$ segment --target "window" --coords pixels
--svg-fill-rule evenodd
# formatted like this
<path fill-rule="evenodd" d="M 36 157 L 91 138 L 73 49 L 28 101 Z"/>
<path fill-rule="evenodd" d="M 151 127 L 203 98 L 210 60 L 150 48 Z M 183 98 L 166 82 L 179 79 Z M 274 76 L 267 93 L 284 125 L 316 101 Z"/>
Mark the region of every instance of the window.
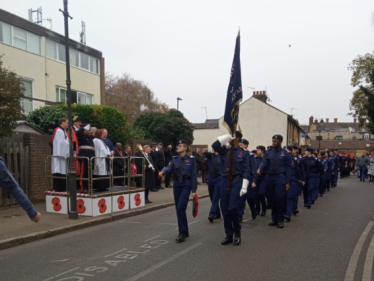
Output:
<path fill-rule="evenodd" d="M 58 87 L 56 89 L 56 101 L 58 102 L 62 102 L 66 104 L 67 100 L 67 93 L 66 89 Z"/>
<path fill-rule="evenodd" d="M 365 133 L 364 135 L 364 139 L 369 139 L 370 135 L 371 134 Z"/>
<path fill-rule="evenodd" d="M 24 111 L 23 113 L 26 115 L 27 115 L 32 112 L 33 108 L 33 104 L 32 100 L 26 99 L 22 98 L 24 99 L 21 99 L 21 107 L 22 107 Z M 25 89 L 24 94 L 25 97 L 29 97 L 32 98 L 33 96 L 32 81 L 28 80 L 21 80 Z"/>
<path fill-rule="evenodd" d="M 335 140 L 343 140 L 343 136 L 335 136 Z"/>
<path fill-rule="evenodd" d="M 353 135 L 352 140 L 356 140 L 356 136 L 354 136 Z"/>
<path fill-rule="evenodd" d="M 98 73 L 98 60 L 92 57 L 90 57 L 90 71 L 94 73 Z"/>
<path fill-rule="evenodd" d="M 372 134 L 370 137 L 370 139 L 374 139 L 374 135 Z"/>
<path fill-rule="evenodd" d="M 0 21 L 0 42 L 16 47 L 20 49 L 28 51 L 37 54 L 41 54 L 40 45 L 40 36 L 26 31 L 22 29 L 8 24 Z"/>
<path fill-rule="evenodd" d="M 73 49 L 68 50 L 70 51 L 70 63 L 72 66 L 79 67 L 79 52 Z"/>
<path fill-rule="evenodd" d="M 93 96 L 91 95 L 79 92 L 78 91 L 77 99 L 77 103 L 80 104 L 85 104 L 89 105 L 93 104 Z"/>
<path fill-rule="evenodd" d="M 49 40 L 46 40 L 46 54 L 48 58 L 55 59 L 56 61 L 57 57 L 57 53 L 56 46 L 57 44 L 54 42 Z"/>
<path fill-rule="evenodd" d="M 58 60 L 63 62 L 67 62 L 66 61 L 65 46 L 57 44 L 58 48 L 57 47 L 58 53 Z"/>
<path fill-rule="evenodd" d="M 89 70 L 89 57 L 86 55 L 81 53 L 80 56 L 80 67 L 84 69 Z"/>

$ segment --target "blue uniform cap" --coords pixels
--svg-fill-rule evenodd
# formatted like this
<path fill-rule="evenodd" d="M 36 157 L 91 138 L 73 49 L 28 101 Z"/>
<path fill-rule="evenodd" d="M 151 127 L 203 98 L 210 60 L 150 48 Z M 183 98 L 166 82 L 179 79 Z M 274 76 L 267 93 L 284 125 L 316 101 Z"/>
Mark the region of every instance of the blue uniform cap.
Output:
<path fill-rule="evenodd" d="M 292 151 L 290 150 L 292 150 L 292 146 L 285 146 L 284 150 L 285 149 Z"/>
<path fill-rule="evenodd" d="M 323 152 L 320 152 L 320 155 L 323 156 L 325 155 L 325 152 L 321 151 Z"/>
<path fill-rule="evenodd" d="M 311 152 L 315 151 L 314 150 L 312 147 L 308 147 L 306 150 L 306 151 Z"/>
<path fill-rule="evenodd" d="M 283 136 L 281 135 L 275 135 L 271 138 L 273 139 L 277 139 L 281 141 L 282 143 L 283 139 Z"/>
<path fill-rule="evenodd" d="M 299 148 L 296 146 L 292 146 L 292 149 L 298 150 Z"/>
<path fill-rule="evenodd" d="M 190 145 L 190 143 L 186 140 L 180 140 L 179 139 L 178 144 L 183 144 Z"/>
<path fill-rule="evenodd" d="M 259 146 L 257 146 L 256 149 L 259 149 L 265 151 L 265 147 L 261 145 Z"/>
<path fill-rule="evenodd" d="M 249 145 L 249 141 L 245 139 L 241 139 L 240 142 L 241 143 L 246 144 L 244 145 Z"/>

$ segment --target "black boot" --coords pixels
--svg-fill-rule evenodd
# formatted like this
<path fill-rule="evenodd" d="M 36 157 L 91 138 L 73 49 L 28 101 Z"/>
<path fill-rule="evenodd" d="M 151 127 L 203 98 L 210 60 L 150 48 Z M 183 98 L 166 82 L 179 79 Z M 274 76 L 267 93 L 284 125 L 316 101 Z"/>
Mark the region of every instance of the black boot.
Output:
<path fill-rule="evenodd" d="M 184 233 L 179 233 L 179 234 L 176 239 L 176 242 L 179 243 L 184 242 L 186 237 L 189 237 Z"/>
<path fill-rule="evenodd" d="M 224 238 L 225 239 L 221 241 L 221 245 L 227 245 L 233 242 L 233 237 L 231 236 L 227 236 Z"/>
<path fill-rule="evenodd" d="M 241 232 L 240 231 L 235 233 L 235 237 L 234 244 L 236 245 L 240 245 L 241 241 Z"/>

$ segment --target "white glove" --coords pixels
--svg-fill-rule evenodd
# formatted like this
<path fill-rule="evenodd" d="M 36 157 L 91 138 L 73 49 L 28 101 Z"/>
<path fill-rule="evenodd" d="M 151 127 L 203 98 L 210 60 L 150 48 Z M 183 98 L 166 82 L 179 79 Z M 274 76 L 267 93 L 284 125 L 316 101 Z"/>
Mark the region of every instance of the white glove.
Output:
<path fill-rule="evenodd" d="M 91 127 L 90 128 L 90 124 L 89 124 L 85 126 L 84 129 L 84 130 L 89 131 Z"/>
<path fill-rule="evenodd" d="M 233 137 L 229 134 L 224 135 L 220 136 L 217 138 L 218 140 L 221 144 L 221 145 L 225 145 L 227 143 L 231 140 L 235 139 L 235 137 Z"/>
<path fill-rule="evenodd" d="M 242 187 L 240 192 L 240 196 L 242 196 L 246 194 L 247 193 L 247 189 L 249 184 L 249 181 L 247 179 L 243 179 Z"/>
<path fill-rule="evenodd" d="M 153 166 L 154 165 L 150 164 L 149 163 L 148 168 L 153 168 Z"/>

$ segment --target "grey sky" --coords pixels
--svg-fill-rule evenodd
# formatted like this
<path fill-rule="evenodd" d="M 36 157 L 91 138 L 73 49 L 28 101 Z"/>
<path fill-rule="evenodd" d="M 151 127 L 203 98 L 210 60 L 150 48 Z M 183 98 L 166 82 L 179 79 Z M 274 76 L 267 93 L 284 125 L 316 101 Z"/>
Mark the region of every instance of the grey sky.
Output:
<path fill-rule="evenodd" d="M 240 25 L 241 33 L 241 62 L 244 99 L 250 98 L 253 90 L 246 87 L 254 87 L 257 91 L 267 89 L 273 105 L 286 112 L 290 112 L 292 107 L 298 109 L 293 112 L 301 123 L 306 123 L 310 115 L 320 118 L 337 118 L 342 121 L 352 121 L 351 117 L 347 116 L 349 102 L 353 89 L 350 85 L 350 73 L 347 69 L 348 63 L 358 55 L 373 51 L 374 31 L 372 24 L 372 14 L 374 10 L 374 0 L 317 0 L 311 1 L 289 0 L 285 1 L 273 0 L 232 0 L 228 1 L 210 0 L 177 1 L 173 0 L 123 1 L 89 1 L 69 1 L 69 11 L 74 19 L 70 23 L 70 37 L 78 41 L 82 20 L 86 21 L 87 45 L 102 51 L 106 61 L 106 71 L 116 75 L 126 72 L 147 83 L 160 100 L 175 108 L 177 96 L 181 97 L 180 109 L 191 122 L 205 122 L 205 110 L 199 107 L 208 107 L 208 118 L 217 118 L 223 115 L 227 88 L 237 32 Z M 27 19 L 27 9 L 43 6 L 43 18 L 53 18 L 53 31 L 63 33 L 63 17 L 57 10 L 63 7 L 63 0 L 19 0 L 15 1 L 3 1 L 1 8 Z M 43 24 L 48 27 L 48 21 Z"/>

